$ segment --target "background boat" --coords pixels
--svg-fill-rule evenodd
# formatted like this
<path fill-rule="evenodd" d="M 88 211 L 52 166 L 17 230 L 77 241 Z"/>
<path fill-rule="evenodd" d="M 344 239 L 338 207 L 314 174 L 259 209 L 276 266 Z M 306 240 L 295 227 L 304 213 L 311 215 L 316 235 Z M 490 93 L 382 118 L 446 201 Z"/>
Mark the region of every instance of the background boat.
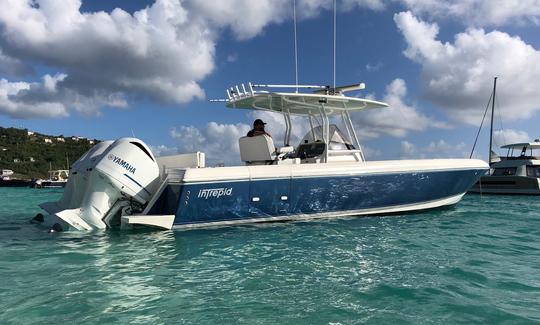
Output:
<path fill-rule="evenodd" d="M 32 182 L 32 187 L 37 188 L 63 188 L 66 186 L 69 176 L 69 170 L 50 170 L 48 179 L 39 179 Z"/>
<path fill-rule="evenodd" d="M 500 194 L 523 195 L 540 195 L 540 157 L 533 155 L 533 151 L 540 149 L 540 140 L 538 139 L 532 142 L 516 143 L 504 145 L 500 148 L 508 150 L 506 156 L 501 157 L 494 152 L 493 147 L 493 125 L 495 113 L 495 107 L 497 83 L 497 77 L 494 78 L 493 90 L 485 113 L 491 102 L 491 112 L 489 140 L 489 160 L 490 170 L 486 175 L 481 177 L 477 183 L 476 182 L 469 192 L 483 194 Z M 475 144 L 483 124 L 483 119 L 475 143 Z M 474 147 L 471 153 L 471 157 L 474 151 Z"/>
<path fill-rule="evenodd" d="M 0 169 L 0 187 L 27 187 L 30 185 L 31 181 L 22 179 L 15 177 L 11 176 L 15 175 L 14 171 L 9 169 Z"/>
<path fill-rule="evenodd" d="M 3 178 L 1 179 L 0 180 L 0 187 L 26 187 L 30 186 L 31 182 L 30 180 L 16 179 L 7 178 Z"/>

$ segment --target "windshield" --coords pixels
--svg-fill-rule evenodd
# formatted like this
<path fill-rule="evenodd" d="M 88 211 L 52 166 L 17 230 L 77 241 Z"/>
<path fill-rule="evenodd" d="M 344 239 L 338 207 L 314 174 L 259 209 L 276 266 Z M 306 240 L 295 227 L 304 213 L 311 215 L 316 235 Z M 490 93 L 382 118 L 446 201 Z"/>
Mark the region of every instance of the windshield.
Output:
<path fill-rule="evenodd" d="M 350 150 L 355 149 L 351 142 L 339 129 L 335 124 L 331 124 L 329 128 L 329 135 L 330 140 L 329 147 L 330 150 Z M 322 130 L 321 126 L 315 127 L 305 135 L 300 144 L 307 143 L 318 142 L 316 141 L 323 142 Z"/>
<path fill-rule="evenodd" d="M 508 159 L 517 158 L 536 158 L 535 156 L 538 152 L 538 148 L 534 148 L 530 146 L 524 146 L 521 148 L 516 147 L 514 148 L 509 148 L 507 153 L 507 157 Z"/>

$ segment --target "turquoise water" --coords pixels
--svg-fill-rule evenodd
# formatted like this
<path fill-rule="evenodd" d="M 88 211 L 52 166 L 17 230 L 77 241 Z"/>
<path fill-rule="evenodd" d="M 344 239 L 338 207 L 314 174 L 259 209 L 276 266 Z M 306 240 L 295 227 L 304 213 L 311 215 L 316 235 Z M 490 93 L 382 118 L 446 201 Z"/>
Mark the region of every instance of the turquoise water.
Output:
<path fill-rule="evenodd" d="M 540 199 L 535 197 L 467 196 L 454 208 L 400 216 L 358 218 L 178 232 L 168 231 L 77 233 L 50 234 L 27 221 L 38 211 L 37 203 L 60 198 L 59 190 L 0 189 L 0 324 L 82 323 L 207 324 L 266 324 L 285 323 L 296 324 L 413 323 L 417 324 L 446 323 L 540 323 Z"/>

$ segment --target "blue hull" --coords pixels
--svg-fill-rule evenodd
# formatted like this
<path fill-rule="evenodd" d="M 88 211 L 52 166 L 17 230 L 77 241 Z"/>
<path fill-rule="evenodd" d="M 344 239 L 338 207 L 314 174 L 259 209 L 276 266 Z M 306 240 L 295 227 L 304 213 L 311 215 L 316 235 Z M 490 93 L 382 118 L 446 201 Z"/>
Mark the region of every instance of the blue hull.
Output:
<path fill-rule="evenodd" d="M 437 171 L 390 174 L 381 174 L 322 177 L 290 178 L 255 180 L 243 180 L 214 183 L 202 183 L 168 184 L 158 199 L 148 211 L 147 215 L 175 215 L 174 226 L 179 226 L 240 221 L 245 220 L 304 215 L 328 214 L 335 215 L 342 211 L 376 210 L 383 208 L 420 204 L 424 202 L 435 201 L 465 193 L 486 170 L 480 169 Z"/>

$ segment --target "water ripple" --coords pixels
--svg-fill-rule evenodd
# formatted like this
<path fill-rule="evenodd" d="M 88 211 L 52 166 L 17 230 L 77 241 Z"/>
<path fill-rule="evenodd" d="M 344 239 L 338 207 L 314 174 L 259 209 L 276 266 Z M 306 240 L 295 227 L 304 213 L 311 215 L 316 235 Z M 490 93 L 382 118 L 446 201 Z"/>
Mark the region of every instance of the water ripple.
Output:
<path fill-rule="evenodd" d="M 270 324 L 277 323 L 313 324 L 396 323 L 521 323 L 540 322 L 540 216 L 540 203 L 529 197 L 491 197 L 467 196 L 457 207 L 403 216 L 356 218 L 177 232 L 172 231 L 108 232 L 51 234 L 27 221 L 37 211 L 37 203 L 57 198 L 61 192 L 29 189 L 0 190 L 6 204 L 0 207 L 0 303 L 0 323 L 153 323 L 213 324 L 218 323 Z"/>

